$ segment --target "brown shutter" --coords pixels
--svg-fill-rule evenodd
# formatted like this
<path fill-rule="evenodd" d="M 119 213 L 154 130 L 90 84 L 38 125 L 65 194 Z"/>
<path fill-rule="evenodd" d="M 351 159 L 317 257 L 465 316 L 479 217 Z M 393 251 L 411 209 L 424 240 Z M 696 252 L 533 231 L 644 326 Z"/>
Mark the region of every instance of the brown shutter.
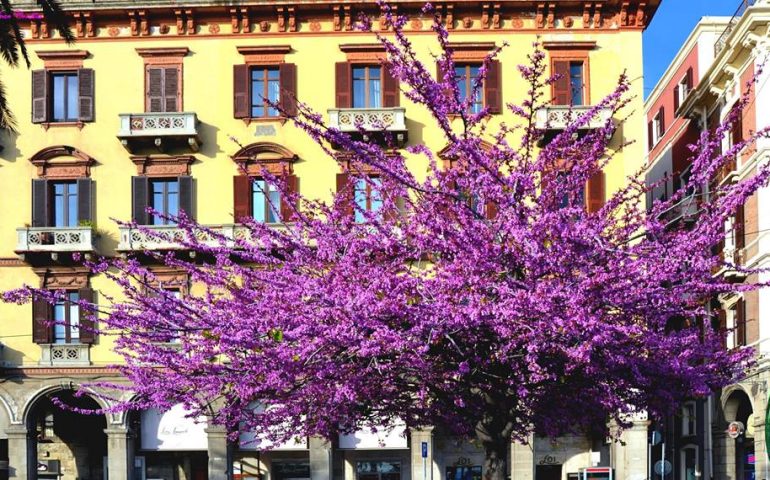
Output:
<path fill-rule="evenodd" d="M 738 114 L 734 123 L 731 128 L 732 144 L 733 146 L 738 144 L 743 141 L 743 128 L 742 121 L 743 113 L 741 110 Z"/>
<path fill-rule="evenodd" d="M 660 129 L 660 138 L 662 138 L 665 133 L 666 129 L 665 122 L 665 110 L 664 106 L 661 106 L 659 110 L 659 115 L 660 123 L 659 121 Z"/>
<path fill-rule="evenodd" d="M 179 209 L 185 211 L 189 218 L 194 218 L 193 197 L 193 180 L 191 176 L 178 176 L 179 190 Z"/>
<path fill-rule="evenodd" d="M 745 221 L 744 206 L 745 205 L 741 204 L 736 212 L 735 219 L 734 233 L 735 237 L 735 249 L 743 249 L 745 246 Z M 735 263 L 738 263 L 737 259 Z"/>
<path fill-rule="evenodd" d="M 553 82 L 553 103 L 556 105 L 571 105 L 570 78 L 570 65 L 569 61 L 553 61 L 553 74 L 560 77 Z"/>
<path fill-rule="evenodd" d="M 146 210 L 149 202 L 149 179 L 145 176 L 136 176 L 132 178 L 132 217 L 135 222 L 140 225 L 145 225 L 149 224 L 149 216 Z"/>
<path fill-rule="evenodd" d="M 48 227 L 50 222 L 49 207 L 50 203 L 49 198 L 49 192 L 48 181 L 45 179 L 32 179 L 32 227 Z"/>
<path fill-rule="evenodd" d="M 284 63 L 279 66 L 280 96 L 280 103 L 282 108 L 287 116 L 292 117 L 297 114 L 297 69 L 295 64 L 289 63 Z"/>
<path fill-rule="evenodd" d="M 39 298 L 35 298 L 32 303 L 33 338 L 33 342 L 37 344 L 45 344 L 51 342 L 51 338 L 52 328 L 50 323 L 51 319 L 51 310 L 50 305 L 46 300 Z"/>
<path fill-rule="evenodd" d="M 163 90 L 164 102 L 163 111 L 168 112 L 176 112 L 181 111 L 180 78 L 180 68 L 175 66 L 164 68 L 164 85 Z"/>
<path fill-rule="evenodd" d="M 163 82 L 164 69 L 148 67 L 147 69 L 146 90 L 146 110 L 149 112 L 163 112 L 164 107 Z"/>
<path fill-rule="evenodd" d="M 79 319 L 80 331 L 79 329 L 80 342 L 86 344 L 94 344 L 98 332 L 95 331 L 94 312 L 90 312 L 83 308 L 79 308 Z M 83 288 L 78 290 L 79 295 L 79 299 L 90 304 L 94 304 L 94 293 L 92 289 L 88 288 Z"/>
<path fill-rule="evenodd" d="M 92 221 L 92 188 L 93 186 L 91 178 L 81 178 L 77 180 L 78 210 L 78 222 Z"/>
<path fill-rule="evenodd" d="M 250 97 L 249 92 L 250 88 L 249 67 L 248 65 L 243 64 L 241 65 L 234 65 L 233 70 L 234 113 L 234 118 L 246 118 L 250 117 Z"/>
<path fill-rule="evenodd" d="M 94 73 L 93 69 L 87 69 L 83 68 L 78 70 L 79 108 L 79 121 L 88 122 L 94 121 Z"/>
<path fill-rule="evenodd" d="M 679 93 L 680 94 L 679 84 L 678 84 L 674 86 L 674 112 L 675 112 L 679 109 L 680 103 Z"/>
<path fill-rule="evenodd" d="M 496 218 L 497 214 L 497 205 L 494 201 L 488 200 L 485 204 L 485 210 L 484 208 L 485 217 L 490 220 L 492 220 Z"/>
<path fill-rule="evenodd" d="M 687 70 L 686 77 L 686 81 L 687 89 L 688 91 L 692 89 L 694 85 L 694 75 L 693 68 L 691 67 Z"/>
<path fill-rule="evenodd" d="M 351 68 L 351 64 L 347 62 L 338 62 L 335 66 L 335 102 L 336 108 L 350 108 L 352 105 Z"/>
<path fill-rule="evenodd" d="M 590 213 L 594 213 L 598 211 L 603 207 L 605 199 L 605 175 L 603 171 L 598 171 L 587 181 L 587 211 Z"/>
<path fill-rule="evenodd" d="M 501 113 L 503 108 L 502 93 L 502 76 L 501 65 L 499 61 L 495 60 L 490 62 L 486 77 L 484 83 L 484 91 L 485 105 L 490 113 L 495 114 Z"/>
<path fill-rule="evenodd" d="M 252 189 L 252 183 L 250 177 L 243 175 L 238 175 L 233 178 L 234 192 L 234 220 L 237 222 L 241 221 L 243 218 L 251 216 Z"/>
<path fill-rule="evenodd" d="M 48 75 L 46 70 L 34 70 L 32 73 L 32 123 L 42 123 L 48 121 Z"/>
<path fill-rule="evenodd" d="M 391 73 L 388 65 L 382 65 L 383 91 L 383 107 L 388 108 L 400 106 L 400 90 L 398 81 Z"/>
<path fill-rule="evenodd" d="M 736 323 L 735 328 L 735 342 L 736 346 L 743 346 L 747 344 L 746 333 L 746 325 L 745 302 L 742 298 L 737 301 L 735 312 Z"/>
<path fill-rule="evenodd" d="M 282 195 L 281 196 L 280 214 L 282 222 L 289 222 L 294 221 L 296 205 L 293 205 L 286 196 Z M 298 177 L 295 175 L 289 175 L 285 177 L 286 185 L 288 192 L 293 194 L 298 191 Z"/>
<path fill-rule="evenodd" d="M 353 194 L 352 187 L 350 184 L 350 175 L 347 173 L 339 173 L 336 177 L 336 184 L 338 201 L 342 202 L 342 210 L 345 215 L 352 215 L 354 211 L 353 204 Z"/>
<path fill-rule="evenodd" d="M 649 120 L 648 125 L 648 150 L 651 151 L 654 145 L 654 143 L 653 122 Z"/>

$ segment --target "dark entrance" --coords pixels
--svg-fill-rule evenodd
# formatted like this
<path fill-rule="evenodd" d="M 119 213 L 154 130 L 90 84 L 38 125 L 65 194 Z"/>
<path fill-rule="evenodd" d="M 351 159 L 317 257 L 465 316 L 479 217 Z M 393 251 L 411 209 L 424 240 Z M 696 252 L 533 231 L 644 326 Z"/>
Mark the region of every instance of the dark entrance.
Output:
<path fill-rule="evenodd" d="M 536 471 L 535 480 L 562 480 L 562 465 L 536 465 Z"/>

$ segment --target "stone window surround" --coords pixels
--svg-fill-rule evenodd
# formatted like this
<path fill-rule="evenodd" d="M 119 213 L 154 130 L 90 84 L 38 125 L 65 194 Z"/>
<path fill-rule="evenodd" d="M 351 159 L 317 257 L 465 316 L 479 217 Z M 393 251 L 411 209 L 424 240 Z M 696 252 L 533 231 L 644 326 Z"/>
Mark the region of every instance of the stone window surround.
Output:
<path fill-rule="evenodd" d="M 90 169 L 96 163 L 93 157 L 73 147 L 61 145 L 44 148 L 33 155 L 29 160 L 37 169 L 37 176 L 40 178 L 69 180 L 86 177 L 90 177 Z M 58 158 L 62 159 L 55 161 L 53 160 Z"/>

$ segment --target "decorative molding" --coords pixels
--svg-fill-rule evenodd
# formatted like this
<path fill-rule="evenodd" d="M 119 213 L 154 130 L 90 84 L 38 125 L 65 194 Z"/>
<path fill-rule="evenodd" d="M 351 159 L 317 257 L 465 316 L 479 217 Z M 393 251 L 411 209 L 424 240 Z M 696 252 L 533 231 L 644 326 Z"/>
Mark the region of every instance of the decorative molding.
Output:
<path fill-rule="evenodd" d="M 370 164 L 356 161 L 355 166 L 352 161 L 354 156 L 351 152 L 339 152 L 335 154 L 335 160 L 337 161 L 342 173 L 350 173 L 350 172 L 367 175 L 376 174 L 382 174 L 381 170 Z M 385 155 L 388 156 L 397 157 L 399 153 L 393 152 Z"/>
<path fill-rule="evenodd" d="M 40 288 L 45 289 L 62 289 L 71 290 L 84 288 L 88 288 L 89 274 L 89 270 L 85 267 L 53 267 L 51 268 L 33 268 L 33 272 L 40 277 Z"/>
<path fill-rule="evenodd" d="M 151 274 L 154 278 L 146 278 L 145 281 L 154 288 L 178 288 L 184 296 L 189 293 L 189 275 L 184 271 L 170 267 L 155 267 L 150 270 Z"/>
<path fill-rule="evenodd" d="M 345 53 L 348 62 L 382 62 L 388 59 L 384 47 L 380 44 L 369 44 L 357 43 L 355 44 L 343 44 L 339 46 L 339 49 Z"/>
<path fill-rule="evenodd" d="M 19 375 L 24 377 L 47 376 L 63 377 L 74 376 L 93 376 L 118 375 L 121 373 L 119 369 L 106 367 L 78 367 L 74 368 L 58 367 L 21 367 L 17 368 L 8 368 L 4 369 L 4 375 L 8 376 Z"/>
<path fill-rule="evenodd" d="M 197 159 L 191 155 L 163 156 L 165 157 L 149 156 L 131 156 L 130 159 L 137 167 L 137 174 L 152 177 L 177 176 L 184 176 L 190 174 L 190 165 Z"/>
<path fill-rule="evenodd" d="M 185 57 L 189 52 L 189 47 L 177 47 L 173 48 L 165 47 L 159 47 L 157 48 L 137 48 L 135 49 L 138 55 L 144 58 L 149 58 L 162 57 L 166 58 L 171 57 Z"/>
<path fill-rule="evenodd" d="M 276 45 L 272 46 L 240 46 L 236 47 L 239 54 L 244 55 L 244 62 L 247 64 L 276 64 L 285 62 L 285 55 L 292 51 L 291 45 Z"/>
<path fill-rule="evenodd" d="M 545 24 L 544 18 L 545 12 L 545 3 L 539 3 L 536 8 L 536 12 L 535 21 L 536 28 L 540 29 L 544 28 Z"/>
<path fill-rule="evenodd" d="M 19 267 L 28 266 L 28 264 L 22 260 L 18 258 L 12 257 L 6 257 L 4 258 L 0 258 L 0 267 Z"/>
<path fill-rule="evenodd" d="M 554 3 L 549 3 L 548 6 L 548 12 L 546 20 L 546 24 L 547 28 L 551 29 L 555 28 L 555 14 L 556 4 Z"/>
<path fill-rule="evenodd" d="M 271 175 L 293 174 L 293 163 L 298 161 L 298 156 L 283 146 L 272 142 L 259 142 L 244 147 L 234 154 L 231 158 L 238 165 L 240 173 L 244 173 L 250 176 L 262 174 L 263 169 L 268 171 Z"/>
<path fill-rule="evenodd" d="M 454 51 L 453 60 L 480 62 L 484 60 L 486 56 L 496 48 L 495 42 L 450 42 L 449 45 Z"/>
<path fill-rule="evenodd" d="M 68 179 L 86 177 L 90 176 L 90 168 L 94 165 L 95 161 L 92 157 L 79 150 L 69 146 L 59 145 L 43 149 L 34 154 L 29 160 L 31 163 L 37 167 L 37 175 L 41 178 L 45 178 Z M 59 161 L 51 161 L 57 159 Z"/>
<path fill-rule="evenodd" d="M 597 42 L 592 40 L 593 41 L 546 41 L 542 43 L 543 48 L 550 51 L 559 50 L 568 50 L 572 51 L 577 50 L 594 50 L 597 46 Z"/>
<path fill-rule="evenodd" d="M 45 51 L 35 51 L 36 55 L 43 61 L 45 69 L 49 70 L 72 69 L 78 69 L 83 67 L 83 60 L 89 56 L 89 52 L 86 50 L 47 50 Z"/>

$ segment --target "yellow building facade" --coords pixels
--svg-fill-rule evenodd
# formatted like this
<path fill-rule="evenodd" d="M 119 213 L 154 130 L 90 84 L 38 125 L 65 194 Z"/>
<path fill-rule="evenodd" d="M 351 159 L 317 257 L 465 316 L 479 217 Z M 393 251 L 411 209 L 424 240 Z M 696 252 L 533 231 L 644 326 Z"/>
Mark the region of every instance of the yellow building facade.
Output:
<path fill-rule="evenodd" d="M 344 129 L 354 114 L 373 122 L 384 120 L 403 144 L 425 143 L 437 152 L 446 145 L 425 110 L 409 103 L 379 64 L 383 54 L 372 34 L 355 30 L 358 13 L 370 14 L 376 30 L 384 28 L 375 2 L 296 1 L 292 2 L 93 2 L 63 0 L 78 41 L 68 47 L 41 19 L 22 20 L 33 67 L 2 71 L 20 133 L 0 136 L 0 188 L 7 200 L 0 202 L 0 289 L 7 290 L 26 284 L 66 290 L 79 299 L 91 294 L 96 302 L 118 291 L 104 278 L 88 276 L 78 256 L 141 255 L 143 250 L 174 248 L 172 243 L 150 242 L 139 233 L 117 225 L 115 220 L 140 219 L 145 205 L 173 213 L 182 207 L 199 222 L 234 232 L 241 213 L 275 221 L 281 215 L 243 185 L 243 169 L 256 174 L 262 164 L 290 171 L 302 196 L 331 200 L 343 167 L 302 132 L 265 106 L 262 97 L 291 102 L 293 95 Z M 69 398 L 76 385 L 116 376 L 110 365 L 120 361 L 108 335 L 95 336 L 77 328 L 79 312 L 68 307 L 0 304 L 3 380 L 0 391 L 0 461 L 5 452 L 11 478 L 218 479 L 240 477 L 387 480 L 409 480 L 413 476 L 481 478 L 481 451 L 430 429 L 373 443 L 370 434 L 329 444 L 313 439 L 258 454 L 253 446 L 228 444 L 219 428 L 192 424 L 179 412 L 142 412 L 85 419 L 56 409 L 52 397 L 95 405 L 95 400 Z M 536 40 L 544 45 L 552 68 L 568 74 L 571 84 L 554 93 L 555 101 L 543 118 L 573 105 L 590 105 L 612 92 L 622 71 L 631 79 L 631 117 L 614 133 L 613 147 L 631 142 L 607 166 L 601 188 L 603 196 L 619 187 L 643 165 L 642 33 L 657 8 L 658 1 L 474 1 L 434 2 L 450 32 L 460 66 L 471 76 L 486 52 L 505 41 L 511 45 L 500 53 L 495 82 L 489 80 L 479 101 L 492 106 L 522 99 L 527 87 L 516 72 Z M 646 426 L 641 418 L 622 447 L 591 439 L 567 438 L 555 443 L 533 439 L 529 446 L 512 445 L 510 463 L 512 479 L 568 479 L 585 467 L 606 466 L 619 478 L 646 478 Z M 418 2 L 397 2 L 398 13 L 408 15 L 407 30 L 424 62 L 433 70 L 439 47 Z M 185 278 L 161 269 L 168 287 L 183 292 L 189 287 Z M 43 317 L 65 323 L 62 328 L 40 326 Z M 503 107 L 492 122 L 515 120 Z M 417 158 L 411 163 L 417 173 L 426 169 Z M 174 225 L 157 226 L 172 233 Z"/>

